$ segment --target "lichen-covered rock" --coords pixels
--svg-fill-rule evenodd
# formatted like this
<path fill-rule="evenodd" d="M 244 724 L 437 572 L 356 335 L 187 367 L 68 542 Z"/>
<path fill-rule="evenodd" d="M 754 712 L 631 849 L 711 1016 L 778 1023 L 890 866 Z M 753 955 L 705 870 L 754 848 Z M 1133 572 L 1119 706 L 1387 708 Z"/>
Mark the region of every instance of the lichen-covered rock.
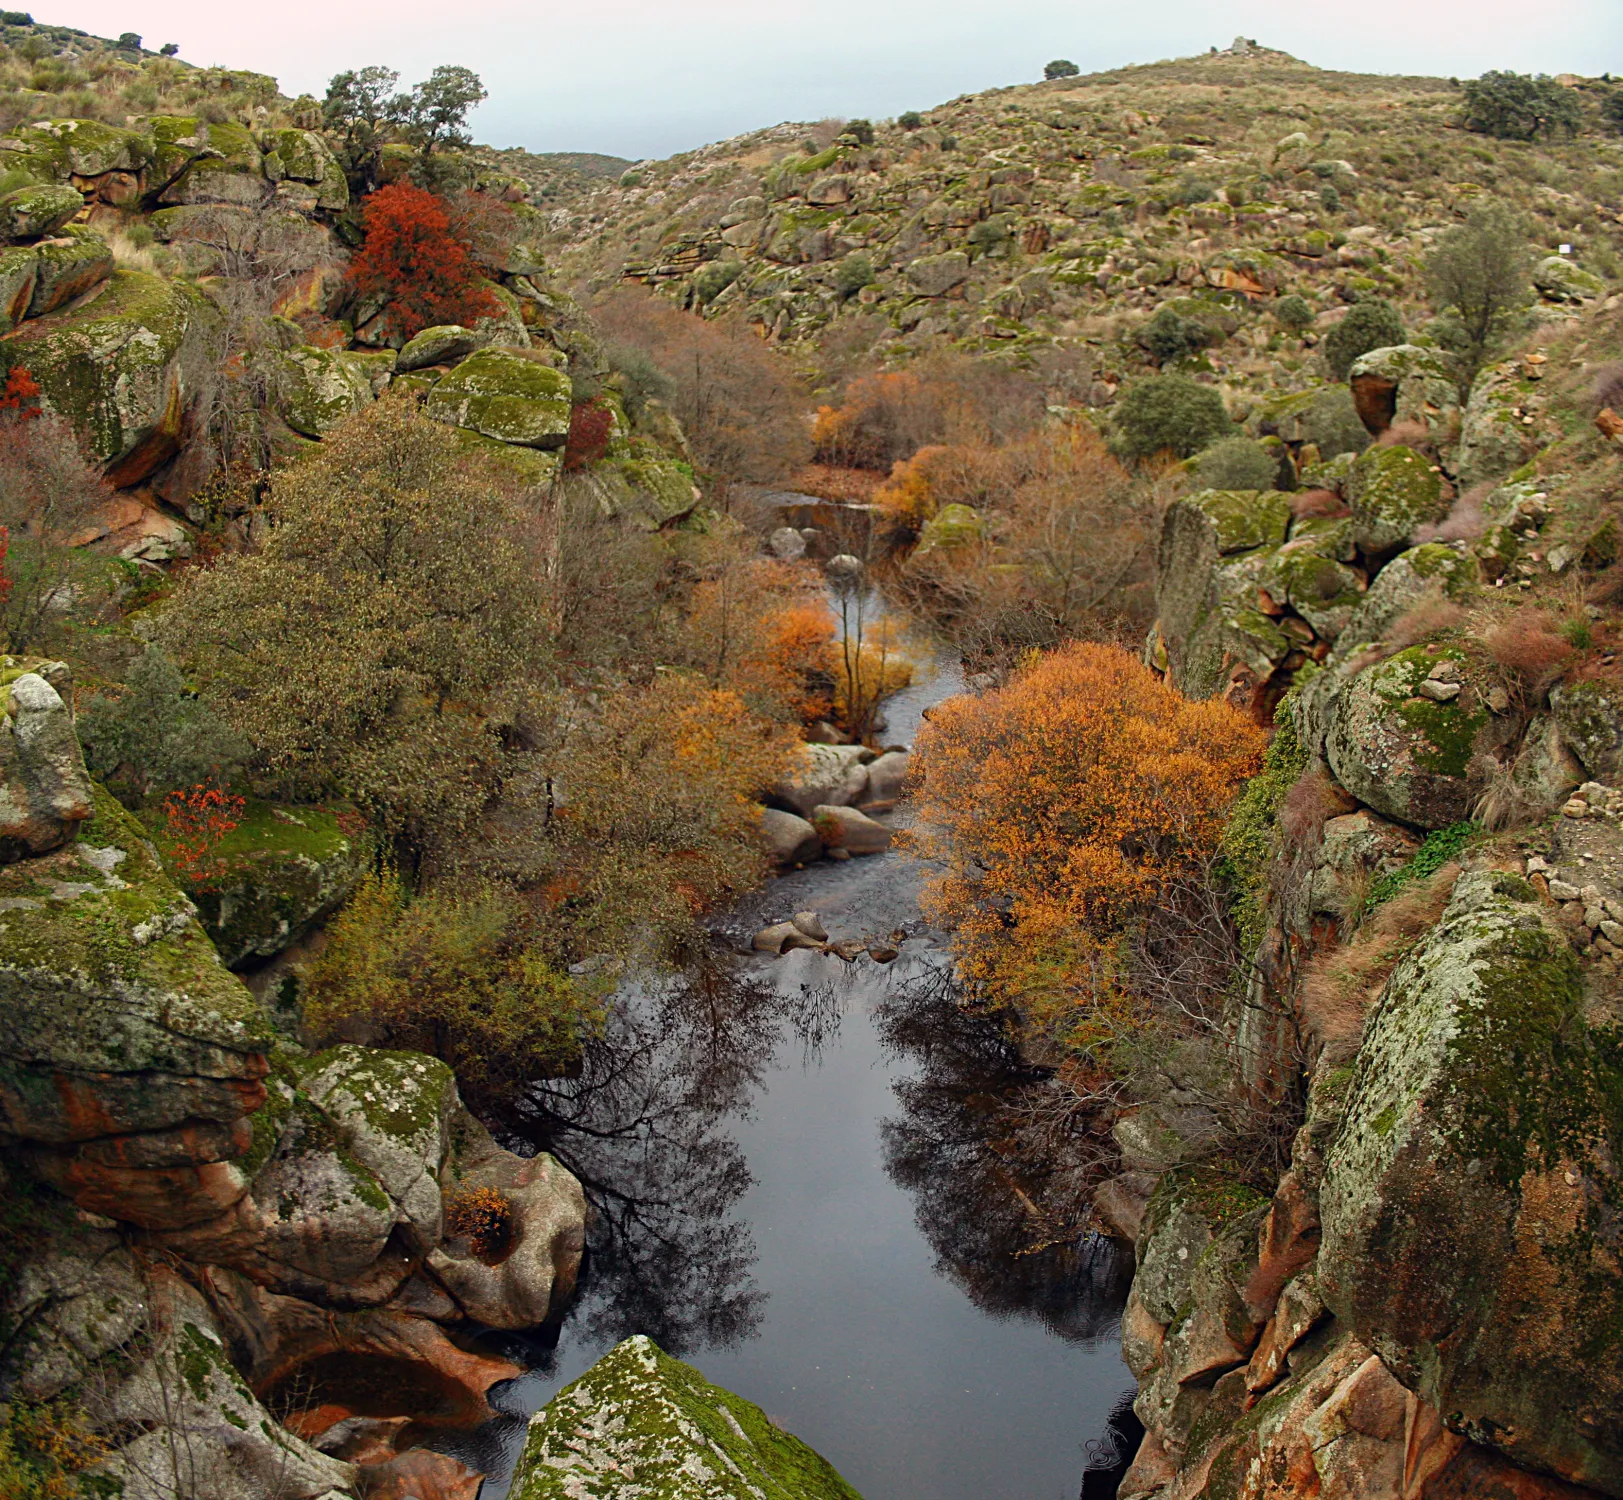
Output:
<path fill-rule="evenodd" d="M 1623 1071 L 1615 1022 L 1587 1021 L 1584 977 L 1563 936 L 1544 917 L 1534 890 L 1518 876 L 1481 869 L 1462 876 L 1438 927 L 1394 970 L 1367 1030 L 1341 1130 L 1330 1147 L 1321 1198 L 1324 1237 L 1317 1276 L 1326 1303 L 1410 1388 L 1447 1417 L 1448 1426 L 1524 1464 L 1612 1494 L 1623 1492 L 1623 1435 L 1614 1419 L 1623 1402 L 1623 1284 L 1617 1277 L 1618 1151 L 1623 1145 Z"/>
<path fill-rule="evenodd" d="M 7 333 L 27 316 L 38 272 L 38 257 L 33 247 L 7 247 L 0 250 L 0 334 Z"/>
<path fill-rule="evenodd" d="M 1446 496 L 1441 475 L 1422 455 L 1402 445 L 1369 448 L 1354 461 L 1347 484 L 1347 500 L 1352 512 L 1354 538 L 1365 551 L 1383 553 L 1409 543 L 1420 526 L 1445 519 L 1452 504 Z"/>
<path fill-rule="evenodd" d="M 268 131 L 262 139 L 264 174 L 272 181 L 290 180 L 312 185 L 316 188 L 315 207 L 336 212 L 348 207 L 350 199 L 348 187 L 342 168 L 325 140 L 314 131 L 286 128 Z"/>
<path fill-rule="evenodd" d="M 195 1223 L 223 1212 L 247 1190 L 247 1179 L 233 1164 L 251 1145 L 249 1117 L 263 1102 L 269 1029 L 248 991 L 222 965 L 185 896 L 169 882 L 143 830 L 110 796 L 97 787 L 94 814 L 71 845 L 0 869 L 0 1131 L 13 1138 L 18 1156 L 75 1202 L 95 1212 L 153 1228 Z"/>
<path fill-rule="evenodd" d="M 17 189 L 0 196 L 0 236 L 12 240 L 32 240 L 53 234 L 84 208 L 84 196 L 71 186 L 48 184 Z"/>
<path fill-rule="evenodd" d="M 1364 669 L 1343 686 L 1330 704 L 1322 751 L 1338 780 L 1355 798 L 1387 816 L 1415 827 L 1435 830 L 1468 817 L 1471 799 L 1466 780 L 1467 766 L 1490 715 L 1481 691 L 1472 678 L 1469 658 L 1460 648 L 1415 646 Z M 1451 669 L 1461 690 L 1451 701 L 1435 701 L 1419 689 L 1435 673 Z"/>
<path fill-rule="evenodd" d="M 859 1500 L 854 1490 L 814 1451 L 770 1422 L 757 1406 L 705 1381 L 697 1370 L 666 1355 L 646 1336 L 636 1335 L 609 1352 L 581 1378 L 563 1389 L 534 1418 L 509 1491 L 514 1500 L 604 1500 L 636 1494 L 648 1500 Z"/>
<path fill-rule="evenodd" d="M 189 332 L 216 326 L 219 315 L 195 287 L 147 273 L 118 270 L 98 296 L 82 308 L 29 322 L 0 343 L 0 368 L 25 365 L 42 385 L 42 405 L 72 421 L 88 451 L 109 464 L 109 478 L 119 487 L 139 482 L 179 449 L 185 395 L 179 357 Z"/>
<path fill-rule="evenodd" d="M 92 788 L 63 691 L 72 696 L 70 673 L 65 663 L 0 657 L 0 863 L 45 853 L 66 843 L 92 813 Z"/>
<path fill-rule="evenodd" d="M 1543 258 L 1534 268 L 1532 279 L 1535 287 L 1545 299 L 1554 302 L 1578 302 L 1603 295 L 1606 289 L 1605 284 L 1598 276 L 1584 270 L 1563 256 L 1556 255 Z"/>
<path fill-rule="evenodd" d="M 112 126 L 99 121 L 69 118 L 37 121 L 21 126 L 0 140 L 0 166 L 20 168 L 41 179 L 64 182 L 71 176 L 96 177 L 112 171 L 140 172 L 153 161 L 153 140 L 140 131 Z"/>
<path fill-rule="evenodd" d="M 265 202 L 272 192 L 263 172 L 264 156 L 250 129 L 235 121 L 211 122 L 188 117 L 160 117 L 152 122 L 159 173 L 169 179 L 159 198 L 165 205 L 230 204 L 253 207 Z"/>
<path fill-rule="evenodd" d="M 339 422 L 375 399 L 380 389 L 388 382 L 394 363 L 393 353 L 365 353 L 300 345 L 281 354 L 277 366 L 277 399 L 279 412 L 290 428 L 306 437 L 321 438 Z"/>
<path fill-rule="evenodd" d="M 909 280 L 920 295 L 933 297 L 942 295 L 968 280 L 970 269 L 969 257 L 962 251 L 950 251 L 943 254 L 918 258 L 908 265 L 906 271 Z"/>
<path fill-rule="evenodd" d="M 471 329 L 455 324 L 427 327 L 406 342 L 399 352 L 396 368 L 404 372 L 439 364 L 453 365 L 478 349 L 485 347 L 493 341 L 489 332 Z"/>
<path fill-rule="evenodd" d="M 891 830 L 876 820 L 848 805 L 822 804 L 813 809 L 811 823 L 823 844 L 829 849 L 842 849 L 850 854 L 859 856 L 883 853 L 889 847 L 892 837 Z"/>
<path fill-rule="evenodd" d="M 1362 601 L 1367 585 L 1364 573 L 1347 565 L 1355 557 L 1350 521 L 1307 521 L 1292 528 L 1290 540 L 1274 550 L 1266 562 L 1261 578 L 1262 586 L 1277 604 L 1287 605 L 1306 620 L 1320 639 L 1335 642 Z"/>
<path fill-rule="evenodd" d="M 1576 755 L 1590 776 L 1603 782 L 1614 783 L 1623 777 L 1623 690 L 1614 683 L 1600 678 L 1558 684 L 1551 692 L 1550 699 L 1552 714 L 1566 743 Z"/>
<path fill-rule="evenodd" d="M 1232 491 L 1206 490 L 1179 501 L 1169 511 L 1161 545 L 1179 551 L 1192 548 L 1184 533 L 1193 531 L 1203 539 L 1193 545 L 1199 550 L 1214 549 L 1217 555 L 1227 555 L 1282 544 L 1286 539 L 1291 517 L 1288 495 L 1275 491 Z"/>
<path fill-rule="evenodd" d="M 1446 440 L 1459 413 L 1458 381 L 1451 362 L 1437 351 L 1413 345 L 1397 345 L 1370 351 L 1359 357 L 1349 370 L 1349 385 L 1358 414 L 1367 429 L 1377 437 L 1396 424 L 1422 425 L 1433 440 Z"/>
<path fill-rule="evenodd" d="M 187 888 L 202 922 L 228 967 L 248 967 L 282 952 L 347 897 L 364 870 L 371 848 L 366 838 L 355 830 L 359 815 L 315 806 L 283 806 L 255 799 L 248 802 L 235 827 L 216 844 L 210 876 Z M 161 844 L 164 830 L 153 829 Z"/>
<path fill-rule="evenodd" d="M 1337 638 L 1333 661 L 1341 665 L 1361 648 L 1379 641 L 1402 616 L 1426 599 L 1449 600 L 1461 595 L 1473 580 L 1470 561 L 1460 544 L 1426 543 L 1406 551 L 1389 561 L 1374 578 Z"/>
<path fill-rule="evenodd" d="M 568 437 L 573 389 L 569 377 L 546 362 L 510 348 L 488 348 L 472 354 L 438 382 L 428 396 L 424 407 L 431 417 L 508 444 L 543 449 L 560 448 Z"/>
<path fill-rule="evenodd" d="M 1541 382 L 1530 379 L 1516 361 L 1485 367 L 1475 380 L 1461 418 L 1459 442 L 1453 461 L 1453 469 L 1462 484 L 1473 485 L 1502 478 L 1524 464 L 1546 439 L 1540 420 L 1544 406 Z"/>
<path fill-rule="evenodd" d="M 34 283 L 26 316 L 37 318 L 64 306 L 107 281 L 114 271 L 112 252 L 104 242 L 90 235 L 73 235 L 47 241 L 33 247 L 35 268 Z"/>

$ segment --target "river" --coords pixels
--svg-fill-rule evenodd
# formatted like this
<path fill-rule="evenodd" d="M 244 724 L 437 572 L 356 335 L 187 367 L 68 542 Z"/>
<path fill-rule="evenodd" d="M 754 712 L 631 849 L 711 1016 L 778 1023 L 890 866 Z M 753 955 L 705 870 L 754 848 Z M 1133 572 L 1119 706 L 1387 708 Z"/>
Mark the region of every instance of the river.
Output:
<path fill-rule="evenodd" d="M 1031 1246 L 1029 1207 L 998 1156 L 998 1102 L 1042 1084 L 993 1029 L 954 1006 L 943 940 L 919 915 L 920 868 L 895 852 L 790 872 L 749 897 L 717 927 L 738 950 L 760 926 L 811 906 L 835 938 L 905 934 L 892 965 L 809 952 L 731 959 L 658 987 L 623 986 L 606 1036 L 590 1050 L 582 1077 L 545 1086 L 535 1130 L 585 1182 L 595 1216 L 579 1296 L 545 1337 L 501 1341 L 529 1373 L 492 1394 L 503 1419 L 433 1443 L 487 1473 L 481 1500 L 503 1497 L 528 1416 L 623 1337 L 644 1331 L 815 1447 L 869 1500 L 1062 1500 L 1109 1495 L 1136 1436 L 1116 1327 L 1131 1262 L 1103 1240 Z M 955 666 L 923 653 L 914 685 L 889 703 L 887 741 L 910 743 L 926 706 L 960 689 Z"/>

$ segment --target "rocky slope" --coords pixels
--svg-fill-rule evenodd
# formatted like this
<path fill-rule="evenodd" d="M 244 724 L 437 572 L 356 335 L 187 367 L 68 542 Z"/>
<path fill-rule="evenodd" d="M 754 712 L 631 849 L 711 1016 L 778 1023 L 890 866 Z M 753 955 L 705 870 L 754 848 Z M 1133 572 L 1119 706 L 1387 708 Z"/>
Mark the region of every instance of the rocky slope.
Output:
<path fill-rule="evenodd" d="M 779 126 L 660 161 L 640 163 L 614 184 L 588 184 L 550 211 L 544 245 L 562 267 L 604 285 L 625 276 L 714 316 L 736 312 L 776 340 L 823 346 L 823 360 L 899 359 L 943 344 L 1027 360 L 1069 380 L 1058 398 L 1108 405 L 1119 382 L 1147 361 L 1136 332 L 1162 304 L 1200 325 L 1197 366 L 1227 387 L 1237 414 L 1261 393 L 1292 389 L 1313 375 L 1316 343 L 1356 296 L 1384 295 L 1423 318 L 1421 260 L 1436 235 L 1484 192 L 1509 200 L 1531 216 L 1548 255 L 1569 244 L 1578 262 L 1608 275 L 1617 271 L 1617 178 L 1623 144 L 1600 128 L 1576 141 L 1526 145 L 1486 140 L 1457 128 L 1460 92 L 1450 80 L 1361 75 L 1316 68 L 1281 53 L 1248 45 L 1205 56 L 962 96 L 912 119 L 841 134 L 839 122 Z M 1305 294 L 1313 322 L 1300 338 L 1267 314 L 1289 293 Z M 1608 87 L 1597 81 L 1578 90 L 1592 116 Z"/>
<path fill-rule="evenodd" d="M 1230 1020 L 1235 1070 L 1245 1091 L 1279 1111 L 1300 1079 L 1308 1101 L 1285 1171 L 1271 1197 L 1227 1177 L 1171 1099 L 1116 1126 L 1127 1171 L 1099 1194 L 1100 1212 L 1137 1245 L 1138 1269 L 1122 1335 L 1147 1433 L 1122 1496 L 1567 1496 L 1623 1493 L 1616 1152 L 1623 1135 L 1619 1062 L 1623 957 L 1623 686 L 1617 669 L 1617 496 L 1623 461 L 1605 402 L 1623 333 L 1615 307 L 1589 312 L 1482 374 L 1462 411 L 1416 347 L 1373 352 L 1351 374 L 1377 445 L 1314 471 L 1318 503 L 1271 492 L 1198 492 L 1170 507 L 1161 538 L 1158 622 L 1146 653 L 1186 693 L 1227 697 L 1279 722 L 1266 791 L 1245 806 L 1267 846 L 1250 872 L 1267 906 L 1249 989 Z M 1299 772 L 1319 813 L 1285 819 L 1283 789 Z"/>

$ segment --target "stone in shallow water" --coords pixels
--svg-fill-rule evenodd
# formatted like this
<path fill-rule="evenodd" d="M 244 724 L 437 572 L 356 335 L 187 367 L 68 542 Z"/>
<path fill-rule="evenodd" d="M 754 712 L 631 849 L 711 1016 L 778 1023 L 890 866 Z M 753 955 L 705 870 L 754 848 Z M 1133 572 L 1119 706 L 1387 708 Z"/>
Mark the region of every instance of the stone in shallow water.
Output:
<path fill-rule="evenodd" d="M 860 1500 L 855 1491 L 812 1449 L 773 1425 L 757 1406 L 705 1381 L 697 1370 L 664 1354 L 650 1339 L 639 1334 L 616 1347 L 578 1380 L 561 1391 L 534 1418 L 509 1492 L 513 1500 L 595 1500 L 599 1497 L 645 1500 Z"/>

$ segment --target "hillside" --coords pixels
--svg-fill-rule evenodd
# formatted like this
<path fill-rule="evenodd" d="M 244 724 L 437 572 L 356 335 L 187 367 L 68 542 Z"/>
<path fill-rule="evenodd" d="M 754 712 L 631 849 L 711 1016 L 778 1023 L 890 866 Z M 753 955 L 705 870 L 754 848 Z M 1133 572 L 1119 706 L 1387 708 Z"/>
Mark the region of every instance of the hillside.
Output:
<path fill-rule="evenodd" d="M 1031 360 L 1047 347 L 1066 352 L 1071 388 L 1107 401 L 1109 388 L 1145 362 L 1133 332 L 1166 303 L 1207 330 L 1206 366 L 1235 394 L 1292 387 L 1311 370 L 1313 343 L 1355 297 L 1387 296 L 1424 322 L 1421 260 L 1437 234 L 1483 193 L 1503 198 L 1530 215 L 1547 252 L 1569 243 L 1575 261 L 1609 279 L 1620 271 L 1619 192 L 1623 139 L 1595 130 L 1572 142 L 1495 142 L 1458 128 L 1461 92 L 1450 80 L 1338 73 L 1256 48 L 965 95 L 904 122 L 873 122 L 871 141 L 837 133 L 841 124 L 782 125 L 639 167 L 615 184 L 591 184 L 551 217 L 547 247 L 562 269 L 601 284 L 629 276 L 713 317 L 735 312 L 780 343 L 837 350 L 837 363 L 903 359 L 940 344 Z M 1299 340 L 1267 315 L 1290 292 L 1309 298 L 1315 323 Z M 1576 89 L 1593 120 L 1608 87 L 1598 82 Z"/>

